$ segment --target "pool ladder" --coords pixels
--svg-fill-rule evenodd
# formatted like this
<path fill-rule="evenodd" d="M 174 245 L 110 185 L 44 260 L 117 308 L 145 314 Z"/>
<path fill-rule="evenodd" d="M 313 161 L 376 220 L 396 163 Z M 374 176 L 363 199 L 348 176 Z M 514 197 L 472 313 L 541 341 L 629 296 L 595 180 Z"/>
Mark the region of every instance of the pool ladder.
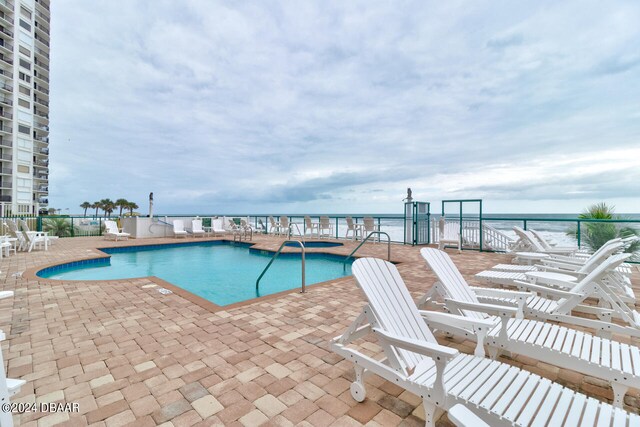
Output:
<path fill-rule="evenodd" d="M 264 269 L 258 278 L 256 282 L 256 292 L 260 291 L 259 290 L 259 285 L 260 281 L 270 267 L 286 245 L 288 243 L 297 243 L 300 247 L 302 251 L 301 254 L 301 274 L 302 278 L 301 289 L 301 293 L 305 293 L 306 289 L 305 280 L 306 277 L 305 272 L 305 247 L 302 241 L 296 240 L 286 240 L 282 242 L 279 248 L 272 257 L 270 261 Z"/>
<path fill-rule="evenodd" d="M 381 235 L 385 235 L 387 238 L 387 260 L 391 263 L 391 242 L 389 234 L 385 232 L 379 231 L 371 231 L 367 236 L 344 260 L 343 263 L 346 266 L 347 261 L 351 258 L 353 258 L 353 255 L 374 235 L 380 236 Z"/>

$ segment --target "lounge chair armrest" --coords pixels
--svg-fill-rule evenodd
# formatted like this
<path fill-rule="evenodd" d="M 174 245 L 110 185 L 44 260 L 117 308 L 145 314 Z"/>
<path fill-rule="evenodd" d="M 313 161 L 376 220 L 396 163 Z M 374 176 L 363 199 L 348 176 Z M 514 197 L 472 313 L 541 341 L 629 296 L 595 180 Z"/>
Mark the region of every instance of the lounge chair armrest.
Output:
<path fill-rule="evenodd" d="M 403 349 L 427 356 L 437 360 L 448 360 L 459 354 L 458 350 L 435 343 L 425 341 L 421 341 L 396 335 L 378 328 L 373 328 L 372 331 L 377 335 L 381 336 L 390 343 Z"/>
<path fill-rule="evenodd" d="M 519 310 L 515 307 L 496 305 L 481 303 L 475 303 L 445 298 L 445 304 L 454 306 L 459 309 L 464 309 L 477 312 L 480 312 L 492 315 L 503 316 L 511 317 L 517 315 Z"/>
<path fill-rule="evenodd" d="M 547 269 L 551 267 L 566 270 L 577 271 L 584 265 L 565 262 L 554 260 L 542 260 L 542 268 Z"/>
<path fill-rule="evenodd" d="M 459 315 L 454 314 L 423 310 L 420 310 L 420 313 L 423 318 L 429 322 L 445 324 L 451 324 L 449 325 L 465 328 L 474 328 L 478 327 L 487 328 L 494 325 L 493 321 L 482 319 L 474 319 Z"/>
<path fill-rule="evenodd" d="M 539 270 L 542 271 L 550 272 L 569 275 L 576 277 L 581 278 L 585 277 L 587 275 L 585 273 L 581 273 L 576 270 L 565 269 L 563 268 L 559 268 L 555 266 L 547 265 L 541 265 L 543 266 L 539 266 Z"/>
<path fill-rule="evenodd" d="M 551 258 L 547 258 L 542 262 L 546 261 L 550 261 L 559 262 L 575 265 L 579 267 L 580 266 L 584 264 L 585 260 L 586 259 L 576 258 L 572 256 L 556 255 L 555 255 Z"/>
<path fill-rule="evenodd" d="M 516 280 L 514 282 L 515 286 L 522 287 L 538 293 L 549 294 L 561 298 L 579 297 L 581 295 L 576 293 L 562 290 L 545 286 L 542 286 L 526 282 Z"/>
<path fill-rule="evenodd" d="M 478 295 L 487 296 L 491 297 L 500 298 L 512 298 L 514 299 L 519 298 L 523 298 L 527 299 L 535 294 L 531 292 L 519 291 L 500 289 L 479 287 L 469 287 Z"/>

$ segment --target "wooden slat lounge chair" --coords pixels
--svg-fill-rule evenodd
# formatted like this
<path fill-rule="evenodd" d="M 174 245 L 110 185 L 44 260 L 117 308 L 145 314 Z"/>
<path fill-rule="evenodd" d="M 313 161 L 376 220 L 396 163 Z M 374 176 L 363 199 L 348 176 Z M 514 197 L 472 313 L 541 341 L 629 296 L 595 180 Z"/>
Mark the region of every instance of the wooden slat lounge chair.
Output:
<path fill-rule="evenodd" d="M 187 232 L 184 227 L 184 221 L 182 220 L 174 220 L 173 223 L 173 231 L 174 235 L 176 238 L 181 237 L 187 237 Z"/>
<path fill-rule="evenodd" d="M 129 233 L 122 232 L 118 227 L 116 222 L 112 220 L 104 220 L 105 228 L 104 236 L 106 240 L 112 239 L 116 241 L 119 239 L 123 239 L 126 240 L 130 237 Z"/>
<path fill-rule="evenodd" d="M 204 237 L 205 235 L 205 231 L 203 228 L 201 219 L 193 219 L 192 222 L 191 234 L 195 237 Z"/>
<path fill-rule="evenodd" d="M 453 278 L 460 293 L 454 300 L 465 300 L 469 293 L 482 298 L 482 302 L 490 304 L 510 304 L 518 309 L 517 316 L 556 321 L 596 330 L 599 336 L 610 337 L 612 333 L 617 333 L 640 337 L 640 316 L 636 310 L 628 306 L 615 295 L 601 279 L 610 271 L 627 258 L 629 254 L 618 254 L 609 258 L 573 287 L 571 291 L 567 291 L 524 282 L 517 281 L 516 285 L 529 292 L 528 297 L 526 292 L 514 293 L 510 299 L 508 290 L 469 286 L 459 273 Z M 421 254 L 433 269 L 435 262 L 446 263 L 451 262 L 447 254 L 432 248 L 422 248 Z M 427 305 L 432 301 L 434 296 L 447 294 L 437 282 L 419 301 L 419 306 Z M 588 297 L 599 297 L 602 302 L 608 304 L 608 308 L 582 304 Z M 572 315 L 573 311 L 595 315 L 601 320 L 596 320 Z M 620 319 L 630 326 L 622 325 L 612 322 L 612 318 Z"/>
<path fill-rule="evenodd" d="M 366 373 L 374 373 L 422 398 L 427 427 L 433 425 L 440 411 L 461 404 L 490 426 L 533 425 L 566 425 L 579 424 L 585 426 L 610 425 L 612 421 L 622 426 L 631 426 L 640 423 L 640 417 L 583 395 L 537 375 L 495 360 L 460 353 L 454 349 L 438 344 L 428 326 L 434 313 L 419 311 L 394 265 L 379 259 L 363 258 L 353 262 L 352 271 L 368 302 L 362 312 L 344 334 L 333 339 L 330 345 L 333 350 L 354 364 L 355 380 L 351 387 L 351 393 L 355 400 L 362 402 L 366 396 L 364 377 Z M 383 358 L 375 358 L 360 351 L 353 343 L 366 336 L 376 337 L 384 354 Z M 488 324 L 483 320 L 471 320 L 461 316 L 447 315 L 447 323 L 469 327 Z"/>
<path fill-rule="evenodd" d="M 523 354 L 549 364 L 576 371 L 609 382 L 614 390 L 614 406 L 622 407 L 625 393 L 629 387 L 640 389 L 640 349 L 636 346 L 626 344 L 604 338 L 595 337 L 588 333 L 538 320 L 520 319 L 512 318 L 517 309 L 481 303 L 469 289 L 456 266 L 446 253 L 434 250 L 426 250 L 421 254 L 438 278 L 438 291 L 443 300 L 455 300 L 456 302 L 447 304 L 453 313 L 474 319 L 490 320 L 494 325 L 487 330 L 472 330 L 468 328 L 448 327 L 445 321 L 441 331 L 477 340 L 476 355 L 483 355 L 483 342 L 489 346 L 491 355 L 495 358 L 500 351 L 504 350 L 515 353 Z"/>
<path fill-rule="evenodd" d="M 620 250 L 623 246 L 620 240 L 606 245 L 595 253 L 583 264 L 570 264 L 558 262 L 552 259 L 542 260 L 542 263 L 534 266 L 517 266 L 505 264 L 496 266 L 498 269 L 485 270 L 475 275 L 476 279 L 485 283 L 503 286 L 515 286 L 517 281 L 530 281 L 547 286 L 556 286 L 569 291 L 574 287 L 566 282 L 575 283 L 584 278 L 609 257 Z M 619 272 L 620 266 L 614 270 L 610 271 L 602 280 L 606 281 L 609 286 L 626 303 L 635 304 L 635 295 L 629 277 Z"/>

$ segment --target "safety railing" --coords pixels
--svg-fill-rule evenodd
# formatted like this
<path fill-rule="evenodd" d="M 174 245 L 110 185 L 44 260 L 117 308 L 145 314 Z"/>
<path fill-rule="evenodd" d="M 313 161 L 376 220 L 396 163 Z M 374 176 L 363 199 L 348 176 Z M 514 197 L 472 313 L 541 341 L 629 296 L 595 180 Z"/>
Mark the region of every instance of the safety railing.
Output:
<path fill-rule="evenodd" d="M 354 254 L 374 235 L 385 235 L 387 238 L 387 259 L 390 263 L 391 259 L 391 243 L 390 236 L 386 232 L 376 231 L 371 231 L 362 241 L 344 260 L 343 263 L 345 266 L 349 259 L 353 258 Z"/>
<path fill-rule="evenodd" d="M 305 256 L 305 246 L 301 241 L 297 240 L 286 240 L 282 242 L 279 248 L 274 254 L 269 262 L 260 275 L 256 281 L 256 293 L 260 292 L 259 291 L 259 285 L 260 281 L 266 273 L 276 259 L 280 254 L 284 247 L 287 246 L 287 243 L 296 243 L 300 246 L 301 250 L 301 276 L 302 274 L 301 282 L 301 293 L 305 293 L 306 289 Z"/>

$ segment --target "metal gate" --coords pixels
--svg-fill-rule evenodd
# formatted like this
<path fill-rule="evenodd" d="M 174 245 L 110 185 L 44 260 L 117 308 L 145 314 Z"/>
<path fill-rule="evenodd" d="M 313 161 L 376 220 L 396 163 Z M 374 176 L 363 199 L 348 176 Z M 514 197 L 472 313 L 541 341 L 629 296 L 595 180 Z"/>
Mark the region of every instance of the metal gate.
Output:
<path fill-rule="evenodd" d="M 425 245 L 430 243 L 430 202 L 407 202 L 405 205 L 405 244 L 420 245 Z"/>

